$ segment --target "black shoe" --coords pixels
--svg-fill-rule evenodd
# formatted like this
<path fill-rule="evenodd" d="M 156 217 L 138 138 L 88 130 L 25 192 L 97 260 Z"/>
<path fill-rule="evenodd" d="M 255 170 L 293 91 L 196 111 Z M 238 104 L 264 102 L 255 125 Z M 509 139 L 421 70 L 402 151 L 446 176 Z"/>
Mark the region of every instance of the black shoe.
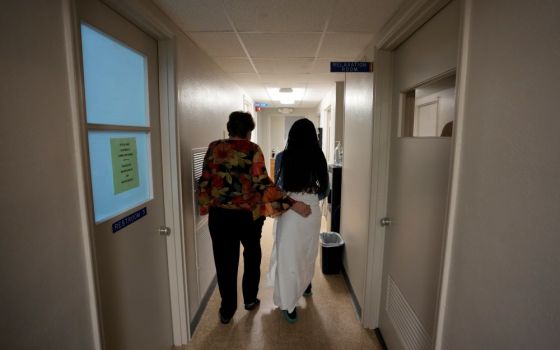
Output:
<path fill-rule="evenodd" d="M 244 306 L 246 310 L 252 310 L 256 308 L 260 303 L 260 301 L 257 297 L 255 301 L 251 303 L 245 304 L 245 306 Z"/>
<path fill-rule="evenodd" d="M 297 313 L 295 307 L 294 309 L 290 314 L 287 310 L 283 310 L 283 314 L 285 319 L 291 324 L 295 323 L 297 320 Z"/>
<path fill-rule="evenodd" d="M 227 324 L 231 321 L 232 317 L 227 318 L 223 316 L 221 312 L 219 312 L 220 320 L 221 323 L 223 324 Z"/>
<path fill-rule="evenodd" d="M 309 285 L 306 289 L 303 294 L 304 297 L 308 297 L 312 295 L 313 294 L 312 291 L 312 286 L 310 283 Z"/>

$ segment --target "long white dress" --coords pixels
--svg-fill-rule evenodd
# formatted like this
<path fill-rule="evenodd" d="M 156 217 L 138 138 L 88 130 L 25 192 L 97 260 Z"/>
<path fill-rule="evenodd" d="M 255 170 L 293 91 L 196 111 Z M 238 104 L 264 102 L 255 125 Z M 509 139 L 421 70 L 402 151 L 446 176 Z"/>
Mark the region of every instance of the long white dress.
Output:
<path fill-rule="evenodd" d="M 310 283 L 313 277 L 318 250 L 321 213 L 317 194 L 295 193 L 289 193 L 290 197 L 310 205 L 312 212 L 310 216 L 304 218 L 292 210 L 286 212 L 275 221 L 274 244 L 272 249 L 268 275 L 268 283 L 274 285 L 273 302 L 282 310 L 293 311 L 298 301 Z"/>

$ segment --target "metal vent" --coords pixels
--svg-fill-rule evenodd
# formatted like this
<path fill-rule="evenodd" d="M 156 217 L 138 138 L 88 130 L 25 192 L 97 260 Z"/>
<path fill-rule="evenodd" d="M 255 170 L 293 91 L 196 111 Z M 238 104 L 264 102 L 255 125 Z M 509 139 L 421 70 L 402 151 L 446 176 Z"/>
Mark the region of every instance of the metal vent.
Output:
<path fill-rule="evenodd" d="M 198 190 L 198 181 L 202 173 L 203 167 L 204 158 L 207 151 L 208 147 L 203 147 L 201 148 L 196 148 L 192 149 L 193 178 L 192 179 L 193 199 L 193 203 L 195 223 L 195 227 L 200 223 L 201 219 L 199 212 L 198 202 L 197 198 Z"/>
<path fill-rule="evenodd" d="M 202 147 L 204 148 L 196 148 L 192 150 L 193 170 L 193 185 L 195 189 L 198 187 L 197 184 L 198 180 L 200 177 L 202 173 L 203 165 L 204 158 L 208 148 L 206 147 Z"/>
<path fill-rule="evenodd" d="M 387 313 L 402 343 L 407 350 L 428 350 L 432 348 L 432 342 L 429 336 L 396 284 L 390 276 L 388 275 L 386 309 Z"/>

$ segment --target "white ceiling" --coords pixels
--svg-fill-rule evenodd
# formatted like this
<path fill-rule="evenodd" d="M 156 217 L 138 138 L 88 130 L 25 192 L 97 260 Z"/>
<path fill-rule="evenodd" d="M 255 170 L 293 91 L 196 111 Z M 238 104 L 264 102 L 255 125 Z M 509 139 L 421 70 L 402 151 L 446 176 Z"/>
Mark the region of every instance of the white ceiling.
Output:
<path fill-rule="evenodd" d="M 335 81 L 344 80 L 343 73 L 330 73 L 330 61 L 356 61 L 362 58 L 367 47 L 377 39 L 383 26 L 405 0 L 152 0 L 181 27 L 184 32 L 228 74 L 236 81 L 255 102 L 266 102 L 273 106 L 280 106 L 279 101 L 272 101 L 266 89 L 287 87 L 305 89 L 304 98 L 292 106 L 304 108 L 315 107 L 334 85 Z"/>

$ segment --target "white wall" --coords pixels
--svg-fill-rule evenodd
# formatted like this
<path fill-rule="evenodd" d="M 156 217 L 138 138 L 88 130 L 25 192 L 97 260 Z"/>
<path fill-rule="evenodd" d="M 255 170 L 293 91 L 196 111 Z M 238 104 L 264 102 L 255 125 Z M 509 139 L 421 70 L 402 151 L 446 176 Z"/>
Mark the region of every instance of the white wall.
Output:
<path fill-rule="evenodd" d="M 364 305 L 364 300 L 367 258 L 367 251 L 370 198 L 371 166 L 371 154 L 373 111 L 373 73 L 348 73 L 345 84 L 344 129 L 344 155 L 342 175 L 341 222 L 341 233 L 345 241 L 344 266 L 360 307 Z"/>
<path fill-rule="evenodd" d="M 558 99 L 560 48 L 560 3 L 556 1 L 529 2 L 518 0 L 475 1 L 467 1 L 467 27 L 464 77 L 465 91 L 459 95 L 464 99 L 464 120 L 457 131 L 462 134 L 456 216 L 453 229 L 452 263 L 442 349 L 556 349 L 560 343 L 558 328 L 560 320 L 560 256 L 558 248 L 560 244 L 560 161 L 557 154 L 560 149 Z"/>
<path fill-rule="evenodd" d="M 95 349 L 96 339 L 93 330 L 95 322 L 91 317 L 90 301 L 92 297 L 88 289 L 88 264 L 86 254 L 87 232 L 81 186 L 81 178 L 76 150 L 80 148 L 74 138 L 73 129 L 78 117 L 73 109 L 71 80 L 72 76 L 66 54 L 73 49 L 65 41 L 69 32 L 65 31 L 64 20 L 70 13 L 68 2 L 61 0 L 46 1 L 11 1 L 3 3 L 0 13 L 1 44 L 0 69 L 0 166 L 2 170 L 0 186 L 0 220 L 2 227 L 0 238 L 0 349 Z"/>

